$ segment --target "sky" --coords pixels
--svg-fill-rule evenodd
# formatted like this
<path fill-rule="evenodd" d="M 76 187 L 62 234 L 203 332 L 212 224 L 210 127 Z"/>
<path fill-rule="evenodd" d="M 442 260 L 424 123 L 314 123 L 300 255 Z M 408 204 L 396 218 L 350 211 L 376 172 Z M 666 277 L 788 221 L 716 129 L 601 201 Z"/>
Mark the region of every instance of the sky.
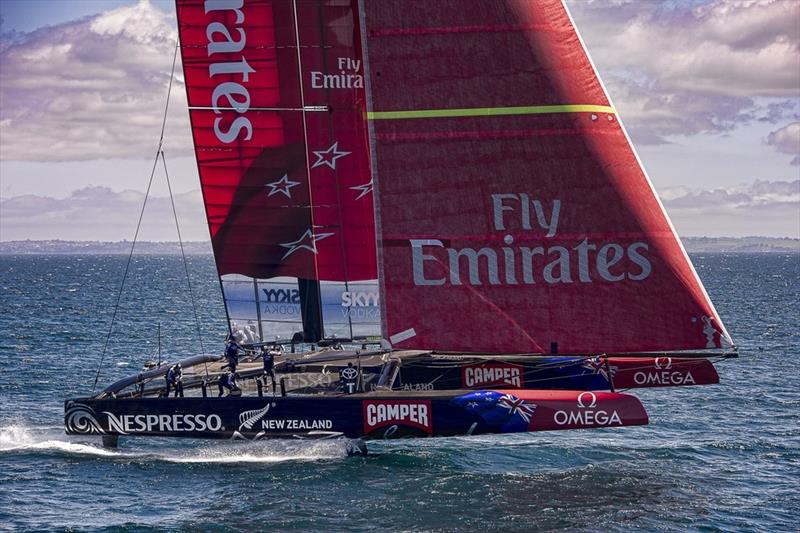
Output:
<path fill-rule="evenodd" d="M 679 234 L 686 236 L 736 236 L 755 235 L 800 237 L 800 0 L 567 0 L 571 13 L 614 103 Z M 156 152 L 177 32 L 172 0 L 0 0 L 0 239 L 131 240 Z M 180 66 L 176 85 L 171 93 L 164 147 L 183 236 L 186 240 L 208 240 L 192 145 Z M 162 169 L 158 169 L 140 238 L 147 240 L 176 240 L 176 235 Z"/>

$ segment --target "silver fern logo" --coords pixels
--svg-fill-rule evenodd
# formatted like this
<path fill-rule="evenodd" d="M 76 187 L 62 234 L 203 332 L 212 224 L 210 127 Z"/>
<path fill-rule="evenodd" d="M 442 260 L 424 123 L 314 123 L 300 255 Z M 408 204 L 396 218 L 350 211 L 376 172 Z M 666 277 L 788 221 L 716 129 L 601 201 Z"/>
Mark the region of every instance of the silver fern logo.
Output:
<path fill-rule="evenodd" d="M 92 408 L 84 404 L 70 401 L 67 405 L 65 413 L 65 425 L 67 433 L 80 434 L 104 434 L 105 432 L 101 427 L 96 417 L 96 414 Z"/>
<path fill-rule="evenodd" d="M 269 403 L 261 409 L 245 411 L 239 415 L 239 423 L 240 421 L 239 431 L 246 430 L 251 430 L 255 424 L 265 416 L 269 411 L 271 407 L 275 406 L 275 403 Z"/>

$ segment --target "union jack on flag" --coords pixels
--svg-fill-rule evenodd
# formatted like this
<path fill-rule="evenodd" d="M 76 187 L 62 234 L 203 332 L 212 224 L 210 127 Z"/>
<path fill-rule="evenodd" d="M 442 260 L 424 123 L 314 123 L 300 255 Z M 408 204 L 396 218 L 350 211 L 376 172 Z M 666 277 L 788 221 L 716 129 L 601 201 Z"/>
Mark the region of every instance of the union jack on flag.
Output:
<path fill-rule="evenodd" d="M 536 404 L 526 404 L 524 400 L 516 397 L 510 394 L 506 394 L 498 400 L 498 406 L 504 407 L 508 409 L 510 415 L 518 414 L 528 424 L 536 408 Z"/>

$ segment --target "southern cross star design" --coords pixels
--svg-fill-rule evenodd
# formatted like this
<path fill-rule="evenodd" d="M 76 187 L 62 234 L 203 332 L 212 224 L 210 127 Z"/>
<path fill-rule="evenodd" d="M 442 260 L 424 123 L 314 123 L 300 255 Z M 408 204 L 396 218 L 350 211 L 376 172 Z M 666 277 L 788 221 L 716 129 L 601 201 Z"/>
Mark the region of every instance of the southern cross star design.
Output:
<path fill-rule="evenodd" d="M 361 185 L 350 187 L 351 191 L 352 190 L 360 191 L 358 195 L 356 196 L 355 200 L 359 200 L 368 194 L 373 191 L 373 182 L 372 178 L 369 182 Z"/>
<path fill-rule="evenodd" d="M 280 180 L 270 183 L 266 184 L 266 187 L 269 187 L 268 197 L 272 196 L 279 193 L 284 194 L 286 197 L 291 199 L 291 194 L 290 190 L 291 188 L 300 184 L 300 182 L 295 182 L 288 179 L 288 174 L 284 174 Z"/>
<path fill-rule="evenodd" d="M 338 146 L 338 141 L 332 144 L 327 150 L 313 151 L 313 154 L 318 158 L 310 168 L 313 169 L 319 166 L 326 165 L 335 171 L 336 167 L 336 160 L 349 154 L 352 152 L 344 151 L 339 151 Z"/>
<path fill-rule="evenodd" d="M 298 240 L 286 243 L 280 243 L 280 246 L 288 249 L 281 259 L 283 261 L 297 250 L 304 249 L 316 254 L 318 253 L 316 246 L 316 242 L 324 239 L 335 234 L 333 233 L 321 233 L 315 234 L 310 227 L 304 233 Z"/>

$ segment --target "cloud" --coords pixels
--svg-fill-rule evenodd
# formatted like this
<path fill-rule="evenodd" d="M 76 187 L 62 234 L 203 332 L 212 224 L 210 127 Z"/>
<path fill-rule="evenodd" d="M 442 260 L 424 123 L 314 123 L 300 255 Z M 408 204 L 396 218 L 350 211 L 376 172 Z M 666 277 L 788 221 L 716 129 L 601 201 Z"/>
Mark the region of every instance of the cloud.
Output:
<path fill-rule="evenodd" d="M 723 187 L 712 189 L 692 189 L 684 187 L 666 188 L 659 192 L 663 202 L 679 233 L 683 235 L 710 236 L 739 236 L 756 235 L 800 237 L 800 179 L 791 181 L 779 181 L 757 180 L 750 184 L 733 187 Z"/>
<path fill-rule="evenodd" d="M 800 180 L 788 181 L 778 181 L 756 180 L 750 185 L 735 187 L 708 189 L 691 189 L 683 187 L 667 188 L 662 191 L 661 196 L 666 207 L 685 208 L 771 208 L 787 206 L 800 206 Z"/>
<path fill-rule="evenodd" d="M 128 190 L 116 192 L 107 187 L 93 186 L 77 190 L 64 199 L 35 195 L 23 195 L 0 200 L 0 241 L 29 239 L 98 240 L 116 241 L 133 238 L 136 224 L 144 199 L 144 193 Z M 177 241 L 177 235 L 172 208 L 168 197 L 152 196 L 148 199 L 139 240 L 168 241 Z M 209 240 L 202 198 L 199 189 L 190 192 L 174 195 L 183 240 Z"/>
<path fill-rule="evenodd" d="M 151 158 L 157 146 L 177 35 L 176 25 L 173 16 L 155 8 L 146 0 L 142 0 L 137 4 L 117 8 L 101 14 L 23 34 L 17 33 L 0 35 L 0 132 L 0 158 L 7 160 L 48 161 L 83 160 L 102 158 Z M 185 91 L 179 78 L 172 89 L 165 149 L 171 155 L 191 153 L 191 141 L 186 111 Z M 179 62 L 175 73 L 181 75 Z"/>
<path fill-rule="evenodd" d="M 670 135 L 688 135 L 707 132 L 720 133 L 754 121 L 776 123 L 781 120 L 799 118 L 800 70 L 800 2 L 780 0 L 716 0 L 701 4 L 641 2 L 586 2 L 582 0 L 570 0 L 569 4 L 590 51 L 635 139 L 641 143 L 664 143 Z"/>
<path fill-rule="evenodd" d="M 778 152 L 795 156 L 790 163 L 793 165 L 800 165 L 800 122 L 793 122 L 784 127 L 770 133 L 765 140 L 766 143 L 775 147 Z"/>
<path fill-rule="evenodd" d="M 674 136 L 729 132 L 753 122 L 776 124 L 800 120 L 800 3 L 793 0 L 725 0 L 656 2 L 633 0 L 567 0 L 577 24 L 634 140 L 639 144 L 669 143 Z M 0 38 L 0 159 L 34 161 L 89 160 L 99 158 L 151 158 L 157 143 L 177 31 L 174 14 L 161 11 L 145 0 L 136 4 L 28 33 L 6 32 Z M 166 138 L 167 155 L 190 155 L 192 147 L 180 64 L 172 92 Z"/>

